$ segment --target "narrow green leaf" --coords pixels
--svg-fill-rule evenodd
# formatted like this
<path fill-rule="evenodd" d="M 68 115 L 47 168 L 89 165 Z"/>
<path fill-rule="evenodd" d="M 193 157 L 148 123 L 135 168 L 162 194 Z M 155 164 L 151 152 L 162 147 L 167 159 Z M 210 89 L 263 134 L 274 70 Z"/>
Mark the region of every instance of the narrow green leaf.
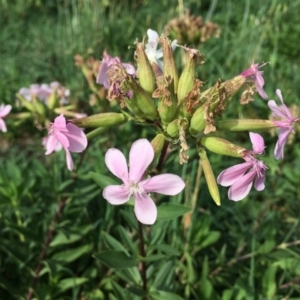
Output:
<path fill-rule="evenodd" d="M 107 176 L 94 172 L 89 172 L 90 178 L 94 180 L 96 184 L 98 184 L 103 190 L 106 186 L 111 185 L 118 185 L 118 182 L 115 180 Z"/>
<path fill-rule="evenodd" d="M 92 254 L 93 245 L 91 245 L 87 244 L 89 245 L 84 245 L 77 248 L 72 249 L 60 252 L 53 255 L 52 259 L 64 263 L 69 263 L 77 259 L 83 255 L 88 253 Z"/>
<path fill-rule="evenodd" d="M 150 294 L 151 299 L 156 300 L 183 300 L 185 299 L 176 294 L 170 292 L 162 291 L 155 291 Z"/>
<path fill-rule="evenodd" d="M 93 255 L 95 258 L 99 260 L 105 264 L 109 267 L 115 269 L 129 268 L 137 266 L 138 262 L 135 258 L 128 256 L 125 252 L 121 251 L 111 250 L 107 250 L 109 251 L 105 251 L 99 252 Z"/>
<path fill-rule="evenodd" d="M 191 211 L 191 208 L 182 205 L 170 203 L 162 203 L 158 208 L 158 215 L 157 219 L 160 220 L 171 220 L 175 218 L 179 217 L 185 214 L 190 211 Z"/>

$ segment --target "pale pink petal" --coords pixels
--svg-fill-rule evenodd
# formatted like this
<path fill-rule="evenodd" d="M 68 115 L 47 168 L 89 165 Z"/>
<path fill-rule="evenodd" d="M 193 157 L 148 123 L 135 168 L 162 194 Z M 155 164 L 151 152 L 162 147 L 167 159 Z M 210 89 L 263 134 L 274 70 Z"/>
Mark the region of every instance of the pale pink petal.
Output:
<path fill-rule="evenodd" d="M 131 181 L 137 182 L 141 180 L 147 168 L 150 164 L 152 161 L 154 157 L 154 151 L 152 146 L 148 140 L 146 139 L 139 139 L 132 144 L 129 155 L 129 167 L 130 165 L 129 173 L 129 177 Z"/>
<path fill-rule="evenodd" d="M 264 190 L 265 186 L 264 184 L 265 178 L 265 170 L 263 169 L 261 169 L 260 174 L 260 176 L 256 176 L 254 183 L 254 187 L 257 191 L 261 191 Z"/>
<path fill-rule="evenodd" d="M 3 121 L 0 117 L 0 130 L 3 132 L 7 132 L 6 123 L 5 125 L 4 119 Z"/>
<path fill-rule="evenodd" d="M 68 149 L 69 145 L 69 141 L 65 134 L 65 132 L 63 133 L 57 130 L 56 130 L 54 134 L 58 141 L 62 144 L 63 148 Z"/>
<path fill-rule="evenodd" d="M 105 89 L 109 89 L 109 83 L 108 79 L 107 72 L 109 68 L 107 63 L 106 61 L 102 61 L 99 70 L 98 75 L 96 81 L 98 84 L 102 84 L 103 85 Z"/>
<path fill-rule="evenodd" d="M 178 176 L 173 174 L 161 174 L 145 180 L 139 183 L 139 186 L 143 188 L 146 194 L 147 193 L 153 192 L 167 195 L 175 195 L 179 193 L 184 189 L 185 185 L 184 181 Z"/>
<path fill-rule="evenodd" d="M 254 162 L 251 161 L 247 162 L 235 165 L 226 169 L 220 173 L 217 179 L 218 184 L 219 184 L 223 186 L 229 186 L 231 185 L 242 177 L 251 166 L 252 168 L 253 163 Z"/>
<path fill-rule="evenodd" d="M 256 175 L 256 171 L 253 170 L 246 174 L 233 184 L 229 189 L 228 193 L 228 197 L 230 200 L 237 201 L 244 199 L 247 196 L 251 189 L 253 182 L 254 179 Z"/>
<path fill-rule="evenodd" d="M 276 92 L 277 95 L 280 100 L 280 101 L 282 105 L 282 110 L 284 110 L 286 118 L 290 120 L 294 120 L 294 118 L 290 111 L 286 106 L 284 103 L 282 95 L 281 90 L 277 89 Z"/>
<path fill-rule="evenodd" d="M 66 128 L 67 126 L 68 132 L 64 132 L 64 134 L 67 138 L 69 142 L 69 146 L 68 147 L 69 151 L 74 152 L 82 152 L 87 146 L 88 141 L 86 136 L 82 129 L 78 128 L 78 127 L 71 123 L 67 123 Z"/>
<path fill-rule="evenodd" d="M 257 83 L 256 84 L 256 89 L 258 93 L 263 99 L 267 100 L 268 98 L 268 96 L 264 90 L 262 86 Z"/>
<path fill-rule="evenodd" d="M 54 122 L 54 126 L 57 130 L 62 131 L 67 131 L 66 124 L 66 120 L 62 113 L 61 115 L 55 118 Z"/>
<path fill-rule="evenodd" d="M 272 112 L 274 116 L 279 117 L 285 119 L 287 118 L 286 113 L 284 112 L 279 108 L 274 100 L 269 100 L 268 103 L 268 105 Z"/>
<path fill-rule="evenodd" d="M 284 155 L 284 147 L 287 141 L 288 137 L 292 130 L 291 128 L 279 128 L 278 131 L 278 137 L 279 137 L 274 150 L 274 157 L 277 159 L 283 159 Z"/>
<path fill-rule="evenodd" d="M 133 65 L 129 63 L 122 63 L 122 64 L 126 71 L 129 75 L 135 75 L 136 70 L 135 69 Z"/>
<path fill-rule="evenodd" d="M 56 136 L 52 135 L 50 135 L 47 140 L 46 146 L 45 144 L 46 151 L 45 155 L 49 155 L 50 154 L 54 151 L 57 146 L 57 144 L 58 140 L 57 140 Z"/>
<path fill-rule="evenodd" d="M 252 143 L 252 147 L 255 154 L 262 154 L 264 151 L 265 146 L 264 141 L 264 140 L 261 135 L 260 135 L 256 133 L 249 132 L 250 139 Z"/>
<path fill-rule="evenodd" d="M 148 39 L 148 43 L 146 45 L 146 49 L 149 49 L 151 51 L 155 51 L 157 49 L 158 41 L 159 37 L 157 32 L 151 29 L 148 29 L 147 31 Z"/>
<path fill-rule="evenodd" d="M 72 171 L 74 166 L 73 162 L 72 157 L 68 149 L 65 149 L 66 155 L 67 166 L 70 171 Z"/>
<path fill-rule="evenodd" d="M 129 190 L 126 186 L 122 185 L 110 185 L 106 187 L 105 187 L 103 191 L 103 198 L 107 200 L 110 203 L 114 205 L 119 205 L 123 204 L 129 200 Z"/>
<path fill-rule="evenodd" d="M 134 208 L 135 214 L 139 222 L 140 222 L 147 225 L 153 225 L 157 218 L 157 209 L 155 204 L 153 200 L 146 194 L 136 194 L 135 197 L 135 204 Z"/>
<path fill-rule="evenodd" d="M 265 83 L 261 72 L 257 70 L 256 75 L 255 74 L 257 84 L 261 87 L 265 84 L 263 83 Z"/>
<path fill-rule="evenodd" d="M 9 114 L 12 108 L 12 106 L 10 105 L 1 105 L 0 108 L 0 118 L 2 118 Z"/>
<path fill-rule="evenodd" d="M 106 152 L 105 157 L 105 163 L 109 170 L 117 177 L 121 179 L 124 183 L 128 183 L 128 169 L 126 159 L 122 152 L 120 150 L 113 148 L 111 148 Z"/>

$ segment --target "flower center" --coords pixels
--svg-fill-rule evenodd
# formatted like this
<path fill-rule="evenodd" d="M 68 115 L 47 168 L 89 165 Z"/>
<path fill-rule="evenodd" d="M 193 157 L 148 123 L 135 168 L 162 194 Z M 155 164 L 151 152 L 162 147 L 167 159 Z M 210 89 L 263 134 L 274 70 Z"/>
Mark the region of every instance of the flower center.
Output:
<path fill-rule="evenodd" d="M 130 198 L 133 195 L 139 194 L 140 195 L 144 193 L 144 191 L 142 187 L 140 187 L 138 181 L 137 183 L 132 181 L 130 181 L 128 185 Z"/>

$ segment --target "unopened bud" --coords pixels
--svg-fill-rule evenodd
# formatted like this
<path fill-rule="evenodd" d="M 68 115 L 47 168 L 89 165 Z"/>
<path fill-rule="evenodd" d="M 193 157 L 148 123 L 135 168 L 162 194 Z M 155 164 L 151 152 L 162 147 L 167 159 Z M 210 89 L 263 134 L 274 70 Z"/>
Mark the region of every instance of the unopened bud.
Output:
<path fill-rule="evenodd" d="M 195 71 L 196 62 L 201 63 L 203 62 L 203 57 L 198 51 L 194 49 L 184 48 L 185 51 L 186 49 L 186 63 L 182 73 L 180 76 L 178 84 L 178 95 L 177 93 L 178 100 L 178 104 L 182 103 L 193 88 L 194 87 Z"/>
<path fill-rule="evenodd" d="M 52 110 L 57 107 L 59 106 L 59 100 L 57 96 L 57 92 L 55 88 L 54 90 L 49 97 L 47 103 L 50 110 Z"/>
<path fill-rule="evenodd" d="M 35 112 L 36 111 L 34 106 L 32 102 L 30 102 L 24 98 L 21 94 L 17 93 L 19 94 L 16 94 L 16 96 L 20 101 L 22 105 L 23 106 L 27 109 L 32 112 Z"/>
<path fill-rule="evenodd" d="M 230 120 L 218 121 L 217 126 L 218 130 L 237 131 L 252 131 L 264 129 L 275 128 L 276 126 L 271 120 L 267 120 L 257 119 L 259 120 L 253 119 L 232 119 Z"/>
<path fill-rule="evenodd" d="M 154 73 L 147 56 L 144 49 L 143 43 L 137 43 L 136 47 L 135 56 L 137 62 L 138 68 L 138 72 L 139 82 L 141 86 L 144 90 L 150 94 L 155 90 L 155 78 Z"/>
<path fill-rule="evenodd" d="M 120 113 L 115 113 L 111 112 L 109 113 L 105 113 L 97 114 L 87 117 L 78 119 L 74 119 L 68 120 L 71 122 L 76 125 L 80 127 L 110 127 L 120 125 L 126 122 L 127 120 L 126 116 L 124 114 Z"/>
<path fill-rule="evenodd" d="M 155 137 L 151 142 L 151 144 L 154 150 L 154 157 L 153 161 L 155 161 L 160 155 L 164 145 L 165 139 L 163 134 L 162 133 L 158 133 Z"/>
<path fill-rule="evenodd" d="M 167 133 L 170 137 L 175 138 L 173 137 L 177 137 L 179 136 L 180 124 L 179 125 L 180 120 L 179 119 L 175 119 L 177 120 L 174 120 L 170 123 L 167 125 Z"/>
<path fill-rule="evenodd" d="M 191 122 L 189 130 L 191 134 L 192 135 L 194 136 L 203 131 L 206 125 L 205 118 L 204 119 L 205 113 L 205 105 L 202 105 L 196 110 L 191 119 Z"/>
<path fill-rule="evenodd" d="M 205 137 L 201 139 L 201 144 L 210 151 L 218 154 L 223 155 L 235 157 L 243 157 L 245 153 L 247 150 L 244 148 L 238 146 L 224 139 L 215 137 Z"/>
<path fill-rule="evenodd" d="M 200 159 L 203 169 L 205 177 L 208 187 L 210 193 L 215 203 L 219 206 L 221 205 L 221 202 L 220 195 L 217 183 L 212 169 L 209 161 L 206 154 L 205 150 L 201 149 L 198 153 L 200 157 Z"/>
<path fill-rule="evenodd" d="M 178 86 L 178 75 L 173 55 L 173 51 L 172 49 L 170 40 L 165 36 L 161 36 L 160 41 L 162 45 L 163 57 L 163 72 L 165 77 L 170 77 L 174 83 L 173 88 L 174 86 L 174 93 L 177 94 Z"/>
<path fill-rule="evenodd" d="M 147 119 L 154 120 L 157 116 L 157 111 L 156 107 L 152 98 L 132 77 L 130 77 L 127 83 L 129 88 L 133 91 L 134 95 L 135 98 L 136 96 L 136 103 L 137 107 L 141 110 Z"/>

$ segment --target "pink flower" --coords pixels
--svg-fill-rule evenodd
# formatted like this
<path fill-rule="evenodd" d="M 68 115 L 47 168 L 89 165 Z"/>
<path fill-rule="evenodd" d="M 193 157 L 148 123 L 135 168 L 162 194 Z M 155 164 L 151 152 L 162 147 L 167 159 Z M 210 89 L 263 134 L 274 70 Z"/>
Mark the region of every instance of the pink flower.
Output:
<path fill-rule="evenodd" d="M 259 68 L 263 67 L 265 64 L 258 66 L 260 65 L 256 64 L 253 63 L 250 68 L 242 72 L 243 73 L 239 74 L 247 78 L 248 78 L 255 83 L 256 89 L 260 96 L 264 99 L 268 99 L 268 97 L 266 93 L 263 88 L 265 81 L 264 83 L 264 79 L 262 75 L 264 73 L 261 71 L 259 71 Z"/>
<path fill-rule="evenodd" d="M 281 102 L 281 106 L 278 107 L 275 101 L 273 100 L 268 101 L 268 105 L 271 110 L 273 114 L 273 116 L 280 118 L 282 120 L 277 120 L 273 121 L 274 123 L 278 128 L 278 140 L 275 147 L 274 154 L 275 158 L 278 159 L 282 159 L 284 156 L 284 147 L 287 141 L 289 134 L 293 131 L 293 127 L 294 123 L 300 119 L 299 117 L 294 117 L 284 103 L 281 91 L 277 88 L 276 93 Z"/>
<path fill-rule="evenodd" d="M 72 123 L 68 123 L 62 113 L 61 115 L 55 118 L 54 123 L 53 122 L 48 130 L 49 137 L 46 146 L 46 155 L 50 154 L 55 151 L 59 148 L 60 143 L 65 150 L 66 154 L 67 167 L 71 172 L 73 168 L 73 161 L 70 152 L 82 152 L 87 146 L 87 139 L 83 131 Z"/>
<path fill-rule="evenodd" d="M 1 104 L 0 107 L 0 130 L 3 132 L 7 132 L 7 128 L 5 123 L 3 119 L 5 117 L 9 114 L 12 108 L 12 106 L 11 105 L 7 105 Z"/>
<path fill-rule="evenodd" d="M 262 154 L 265 147 L 263 138 L 259 134 L 251 133 L 250 131 L 249 135 L 253 146 L 253 150 L 246 153 L 244 157 L 243 157 L 246 162 L 236 165 L 226 169 L 219 174 L 217 181 L 220 185 L 225 186 L 230 186 L 228 193 L 228 198 L 231 200 L 237 201 L 241 200 L 247 196 L 251 189 L 254 181 L 254 188 L 258 191 L 262 191 L 265 187 L 264 183 L 265 177 L 265 171 L 267 168 L 265 164 L 261 161 L 257 160 L 253 155 Z"/>
<path fill-rule="evenodd" d="M 140 139 L 133 143 L 129 155 L 129 172 L 128 169 L 126 159 L 122 152 L 113 148 L 108 150 L 105 156 L 105 162 L 110 171 L 116 176 L 122 180 L 123 184 L 121 185 L 110 185 L 103 189 L 103 197 L 109 202 L 114 205 L 118 205 L 123 204 L 128 201 L 131 197 L 134 197 L 135 201 L 134 211 L 137 218 L 141 223 L 151 225 L 156 221 L 157 215 L 157 209 L 155 203 L 148 194 L 151 192 L 161 193 L 167 195 L 175 195 L 181 192 L 185 186 L 185 184 L 179 176 L 172 174 L 164 174 L 155 176 L 151 178 L 145 178 L 145 174 L 146 170 L 154 158 L 154 151 L 152 146 L 148 140 L 144 139 Z"/>
<path fill-rule="evenodd" d="M 135 70 L 134 66 L 128 63 L 121 63 L 120 58 L 118 57 L 113 58 L 105 52 L 104 51 L 104 56 L 102 61 L 101 62 L 96 82 L 103 85 L 105 89 L 109 89 L 110 85 L 107 74 L 108 70 L 117 64 L 121 64 L 129 75 L 133 75 L 135 74 Z"/>

